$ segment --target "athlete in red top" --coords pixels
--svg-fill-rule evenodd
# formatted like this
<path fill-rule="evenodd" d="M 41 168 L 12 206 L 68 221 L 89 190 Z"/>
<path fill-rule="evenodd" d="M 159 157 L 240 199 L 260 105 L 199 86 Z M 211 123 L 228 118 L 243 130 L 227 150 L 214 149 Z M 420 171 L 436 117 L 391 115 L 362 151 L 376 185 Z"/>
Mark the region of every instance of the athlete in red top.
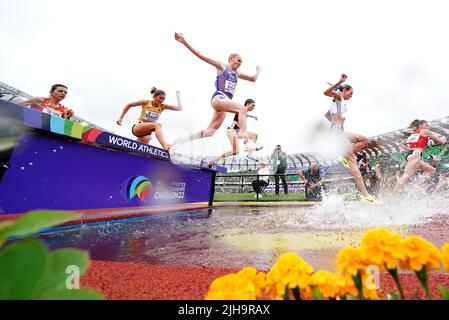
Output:
<path fill-rule="evenodd" d="M 38 110 L 42 112 L 61 117 L 66 119 L 70 119 L 74 114 L 73 110 L 70 109 L 64 106 L 60 103 L 66 97 L 67 93 L 67 86 L 60 84 L 56 84 L 51 87 L 50 92 L 50 98 L 38 97 L 34 97 L 18 103 L 23 106 L 31 106 L 31 108 Z"/>
<path fill-rule="evenodd" d="M 422 154 L 427 145 L 429 138 L 438 144 L 443 144 L 447 142 L 447 138 L 440 136 L 429 130 L 429 123 L 424 120 L 414 120 L 409 127 L 414 129 L 414 132 L 407 138 L 401 141 L 400 146 L 404 149 L 409 151 L 409 152 L 406 158 L 407 163 L 402 177 L 397 182 L 393 192 L 393 196 L 397 195 L 415 174 L 417 170 L 421 170 L 427 173 L 429 177 L 434 175 L 436 169 L 421 159 Z"/>

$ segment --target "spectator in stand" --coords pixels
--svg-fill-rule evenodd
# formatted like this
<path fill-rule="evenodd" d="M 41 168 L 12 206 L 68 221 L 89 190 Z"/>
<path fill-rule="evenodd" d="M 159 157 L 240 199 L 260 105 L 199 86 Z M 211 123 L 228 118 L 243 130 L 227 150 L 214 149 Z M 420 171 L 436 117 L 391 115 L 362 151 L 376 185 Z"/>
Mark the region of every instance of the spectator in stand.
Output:
<path fill-rule="evenodd" d="M 74 114 L 73 110 L 70 109 L 62 105 L 60 102 L 65 99 L 68 90 L 67 86 L 60 84 L 54 84 L 50 89 L 49 96 L 48 98 L 40 97 L 33 97 L 29 99 L 23 101 L 18 104 L 25 106 L 31 106 L 31 108 L 52 115 L 61 117 L 67 119 L 71 119 Z"/>
<path fill-rule="evenodd" d="M 322 201 L 322 195 L 325 179 L 324 180 L 325 175 L 324 171 L 319 168 L 317 164 L 313 164 L 306 170 L 296 172 L 303 181 L 305 185 L 306 201 Z"/>
<path fill-rule="evenodd" d="M 257 173 L 259 178 L 253 181 L 252 180 L 252 185 L 255 192 L 256 192 L 256 197 L 258 193 L 260 198 L 261 196 L 262 198 L 261 192 L 269 183 L 269 176 L 270 172 L 268 167 L 266 167 L 265 163 L 261 162 L 259 166 L 259 169 Z"/>

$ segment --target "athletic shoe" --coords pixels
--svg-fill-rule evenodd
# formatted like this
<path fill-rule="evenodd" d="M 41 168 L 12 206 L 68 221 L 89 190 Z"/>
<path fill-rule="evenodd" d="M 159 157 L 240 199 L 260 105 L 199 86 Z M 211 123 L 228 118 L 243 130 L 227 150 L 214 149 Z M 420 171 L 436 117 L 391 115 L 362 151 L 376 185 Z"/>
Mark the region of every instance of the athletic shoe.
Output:
<path fill-rule="evenodd" d="M 366 196 L 360 195 L 360 201 L 364 203 L 376 204 L 380 204 L 380 203 L 374 196 L 370 195 Z"/>
<path fill-rule="evenodd" d="M 252 156 L 253 155 L 249 153 L 246 155 L 246 159 L 249 160 L 251 160 L 256 162 L 260 161 L 258 159 Z"/>
<path fill-rule="evenodd" d="M 349 168 L 349 164 L 347 160 L 345 158 L 341 157 L 340 160 L 342 163 L 344 167 Z"/>

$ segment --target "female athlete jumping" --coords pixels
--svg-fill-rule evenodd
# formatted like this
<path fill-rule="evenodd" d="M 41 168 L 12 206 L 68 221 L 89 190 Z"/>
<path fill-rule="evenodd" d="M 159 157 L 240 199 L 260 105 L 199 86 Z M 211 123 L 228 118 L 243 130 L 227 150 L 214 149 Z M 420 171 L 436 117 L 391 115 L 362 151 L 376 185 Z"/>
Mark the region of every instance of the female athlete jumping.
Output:
<path fill-rule="evenodd" d="M 163 103 L 165 99 L 166 95 L 164 91 L 154 87 L 150 90 L 154 100 L 141 100 L 127 104 L 123 110 L 121 115 L 117 122 L 118 125 L 122 125 L 122 122 L 125 115 L 131 107 L 141 106 L 142 108 L 140 116 L 136 124 L 133 125 L 132 130 L 133 135 L 137 136 L 137 141 L 148 144 L 151 138 L 150 135 L 155 131 L 157 139 L 165 150 L 169 151 L 171 146 L 165 142 L 161 126 L 157 121 L 164 110 L 182 111 L 182 107 L 179 90 L 175 93 L 178 101 L 178 106 L 172 106 Z"/>
<path fill-rule="evenodd" d="M 324 115 L 331 123 L 331 130 L 335 132 L 342 133 L 352 144 L 351 148 L 344 158 L 344 164 L 348 167 L 350 172 L 354 179 L 355 183 L 361 194 L 361 200 L 364 202 L 373 203 L 376 201 L 374 197 L 368 193 L 359 169 L 355 154 L 365 148 L 369 143 L 368 139 L 362 135 L 344 132 L 344 125 L 345 117 L 343 116 L 347 111 L 347 101 L 353 96 L 353 88 L 347 84 L 343 85 L 341 84 L 347 80 L 347 74 L 342 74 L 340 80 L 335 84 L 325 90 L 324 94 L 327 96 L 332 98 L 332 102 L 329 111 Z"/>
<path fill-rule="evenodd" d="M 247 129 L 247 111 L 246 107 L 232 100 L 235 89 L 239 78 L 248 81 L 255 82 L 258 78 L 261 69 L 258 65 L 256 68 L 256 74 L 252 76 L 247 75 L 241 72 L 237 71 L 242 63 L 242 57 L 238 54 L 233 53 L 229 55 L 228 64 L 206 57 L 190 45 L 181 33 L 175 33 L 175 37 L 176 41 L 180 42 L 196 56 L 200 59 L 216 68 L 217 72 L 216 83 L 215 81 L 216 90 L 211 99 L 211 105 L 214 109 L 212 119 L 206 129 L 192 135 L 186 139 L 181 139 L 174 143 L 173 147 L 178 146 L 188 141 L 212 136 L 221 126 L 225 118 L 227 112 L 238 114 L 238 122 L 240 129 L 240 133 L 245 145 L 246 145 L 249 139 Z"/>

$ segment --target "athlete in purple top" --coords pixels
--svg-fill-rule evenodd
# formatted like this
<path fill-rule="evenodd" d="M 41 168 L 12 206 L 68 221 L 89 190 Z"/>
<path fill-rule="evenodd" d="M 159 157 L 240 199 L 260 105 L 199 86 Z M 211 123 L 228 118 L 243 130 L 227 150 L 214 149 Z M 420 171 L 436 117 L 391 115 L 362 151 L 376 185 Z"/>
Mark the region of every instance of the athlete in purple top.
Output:
<path fill-rule="evenodd" d="M 236 70 L 242 65 L 242 57 L 238 54 L 230 54 L 228 60 L 227 66 L 222 62 L 214 60 L 203 55 L 195 49 L 189 44 L 181 33 L 175 33 L 175 39 L 186 46 L 194 55 L 217 69 L 217 76 L 215 84 L 216 90 L 212 97 L 211 104 L 214 110 L 213 116 L 209 125 L 206 129 L 192 135 L 189 140 L 199 139 L 206 137 L 211 137 L 221 126 L 226 116 L 226 112 L 238 114 L 238 122 L 240 127 L 241 135 L 245 145 L 248 143 L 247 123 L 247 108 L 241 104 L 232 100 L 238 78 L 253 82 L 257 80 L 261 70 L 260 66 L 256 66 L 256 74 L 252 76 L 247 75 Z M 174 144 L 181 144 L 188 141 L 188 140 L 179 140 Z"/>

